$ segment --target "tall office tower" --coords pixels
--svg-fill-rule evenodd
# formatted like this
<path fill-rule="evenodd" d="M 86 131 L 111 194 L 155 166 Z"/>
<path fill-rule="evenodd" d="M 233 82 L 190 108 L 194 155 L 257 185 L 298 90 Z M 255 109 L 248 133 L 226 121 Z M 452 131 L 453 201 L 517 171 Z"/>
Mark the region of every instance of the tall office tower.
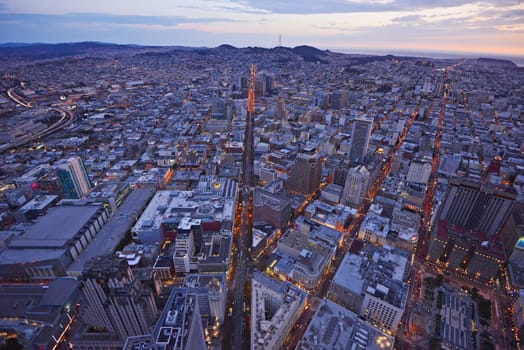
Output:
<path fill-rule="evenodd" d="M 211 118 L 223 120 L 226 119 L 227 113 L 227 100 L 223 98 L 214 98 L 211 102 L 210 111 L 211 109 Z"/>
<path fill-rule="evenodd" d="M 515 248 L 522 250 L 524 247 L 522 244 L 524 235 L 524 203 L 516 201 L 506 220 L 501 230 L 499 235 L 499 239 L 503 242 L 507 256 L 510 256 Z M 518 244 L 520 240 L 520 245 Z"/>
<path fill-rule="evenodd" d="M 272 90 L 274 87 L 274 77 L 270 75 L 264 75 L 265 85 L 266 83 L 266 89 L 268 90 Z"/>
<path fill-rule="evenodd" d="M 60 184 L 64 193 L 66 198 L 75 199 L 83 198 L 92 188 L 86 169 L 82 160 L 80 157 L 75 156 L 61 161 L 57 164 L 58 172 L 58 176 L 60 180 Z"/>
<path fill-rule="evenodd" d="M 241 77 L 239 82 L 240 88 L 241 89 L 247 89 L 249 86 L 249 79 L 246 77 Z"/>
<path fill-rule="evenodd" d="M 102 332 L 112 335 L 110 338 L 118 337 L 123 343 L 127 337 L 147 334 L 151 333 L 159 313 L 151 290 L 140 283 L 134 276 L 126 260 L 110 255 L 93 258 L 87 262 L 82 276 L 80 308 L 79 313 L 81 319 L 85 324 Z"/>
<path fill-rule="evenodd" d="M 344 90 L 335 90 L 337 91 L 333 91 L 329 96 L 329 99 L 330 105 L 332 109 L 341 109 L 347 107 L 348 103 L 348 92 Z"/>
<path fill-rule="evenodd" d="M 290 176 L 285 186 L 290 190 L 304 194 L 311 194 L 318 190 L 321 182 L 322 168 L 322 162 L 318 154 L 306 152 L 307 153 L 299 153 L 291 170 Z"/>
<path fill-rule="evenodd" d="M 255 95 L 258 96 L 266 96 L 267 92 L 267 90 L 266 81 L 263 79 L 257 79 L 255 82 Z"/>
<path fill-rule="evenodd" d="M 225 298 L 226 294 L 224 290 L 224 286 L 218 278 L 215 278 L 210 281 L 209 286 L 209 303 L 211 311 L 211 315 L 218 319 L 222 322 L 224 321 L 225 307 Z"/>
<path fill-rule="evenodd" d="M 469 180 L 458 178 L 450 178 L 449 187 L 439 216 L 440 220 L 444 220 L 451 224 L 456 224 L 468 229 L 480 231 L 492 236 L 496 234 L 501 227 L 511 209 L 516 197 L 514 193 L 505 192 L 489 185 L 485 185 Z"/>
<path fill-rule="evenodd" d="M 223 323 L 225 314 L 226 298 L 227 291 L 225 287 L 226 277 L 225 273 L 213 274 L 201 274 L 193 273 L 191 274 L 187 274 L 184 281 L 184 288 L 187 288 L 188 293 L 195 298 L 199 306 L 200 313 L 202 318 L 211 320 L 207 324 L 213 323 L 217 320 Z"/>
<path fill-rule="evenodd" d="M 367 152 L 373 123 L 372 120 L 364 118 L 356 118 L 353 122 L 351 137 L 350 156 L 349 154 L 350 161 L 359 163 L 363 162 L 366 156 Z"/>
<path fill-rule="evenodd" d="M 360 165 L 349 169 L 346 179 L 343 191 L 342 198 L 342 202 L 354 207 L 358 207 L 362 202 L 368 191 L 370 184 L 371 176 L 369 172 L 364 165 Z"/>
<path fill-rule="evenodd" d="M 277 120 L 282 122 L 283 123 L 287 123 L 288 117 L 288 113 L 285 106 L 285 102 L 281 97 L 278 101 L 278 106 L 276 114 L 276 118 Z"/>
<path fill-rule="evenodd" d="M 201 350 L 207 350 L 205 333 L 199 308 L 199 303 L 194 301 L 194 296 L 185 288 L 173 288 L 162 313 L 153 332 L 152 337 L 156 347 L 145 345 L 148 347 L 140 347 L 140 349 L 146 349 Z M 133 348 L 138 350 L 138 347 Z"/>
<path fill-rule="evenodd" d="M 254 221 L 258 223 L 268 223 L 277 228 L 282 228 L 287 223 L 290 218 L 291 212 L 291 200 L 287 192 L 283 190 L 283 185 L 281 180 L 274 180 L 262 188 L 257 186 L 254 191 L 253 203 L 254 217 Z"/>
<path fill-rule="evenodd" d="M 335 168 L 333 176 L 333 183 L 340 186 L 344 186 L 345 184 L 348 172 L 348 166 L 345 164 L 341 164 Z"/>

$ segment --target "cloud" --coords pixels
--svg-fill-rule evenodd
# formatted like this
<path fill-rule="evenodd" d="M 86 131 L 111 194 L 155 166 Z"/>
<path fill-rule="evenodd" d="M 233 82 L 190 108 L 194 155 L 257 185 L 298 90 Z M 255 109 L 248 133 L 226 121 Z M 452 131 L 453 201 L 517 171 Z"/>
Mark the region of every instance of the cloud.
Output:
<path fill-rule="evenodd" d="M 247 0 L 232 0 L 240 4 L 245 5 L 257 10 L 263 10 L 275 14 L 320 14 L 343 13 L 366 12 L 399 11 L 408 11 L 412 12 L 426 9 L 459 7 L 464 5 L 473 4 L 483 4 L 504 7 L 515 5 L 515 0 L 488 0 L 484 1 L 474 0 L 434 0 L 430 1 L 426 0 L 312 0 L 290 1 Z"/>
<path fill-rule="evenodd" d="M 223 22 L 239 22 L 235 19 L 213 18 L 188 18 L 180 16 L 149 16 L 127 15 L 115 15 L 95 13 L 76 13 L 64 15 L 32 14 L 0 13 L 0 21 L 15 21 L 21 23 L 31 23 L 35 24 L 46 23 L 65 23 L 73 21 L 79 23 L 90 23 L 95 22 L 111 24 L 126 24 L 163 25 L 168 26 L 183 23 L 200 23 Z"/>
<path fill-rule="evenodd" d="M 524 34 L 524 24 L 510 24 L 506 25 L 500 25 L 495 27 L 497 30 L 511 32 L 523 32 Z"/>
<path fill-rule="evenodd" d="M 392 22 L 397 23 L 405 24 L 409 24 L 418 23 L 423 21 L 423 16 L 421 15 L 407 15 L 405 16 L 397 17 L 392 19 Z"/>

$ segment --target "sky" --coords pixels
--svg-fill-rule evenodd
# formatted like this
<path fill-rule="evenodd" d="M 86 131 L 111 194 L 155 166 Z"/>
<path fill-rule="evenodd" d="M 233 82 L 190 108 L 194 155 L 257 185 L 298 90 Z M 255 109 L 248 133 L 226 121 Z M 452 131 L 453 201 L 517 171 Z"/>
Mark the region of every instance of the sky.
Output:
<path fill-rule="evenodd" d="M 524 56 L 524 0 L 293 0 L 281 1 L 259 0 L 0 0 L 0 42 L 66 42 L 95 41 L 155 45 L 173 45 L 214 47 L 225 43 L 240 47 L 255 46 L 278 47 L 280 38 L 283 46 L 311 45 L 323 49 L 346 52 L 378 51 L 395 53 L 400 51 L 481 54 L 497 56 Z"/>

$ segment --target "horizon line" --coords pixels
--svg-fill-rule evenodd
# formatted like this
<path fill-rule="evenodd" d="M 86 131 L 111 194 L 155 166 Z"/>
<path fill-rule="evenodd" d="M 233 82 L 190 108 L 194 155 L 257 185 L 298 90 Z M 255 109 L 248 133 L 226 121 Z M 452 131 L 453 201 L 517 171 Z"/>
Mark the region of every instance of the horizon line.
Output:
<path fill-rule="evenodd" d="M 314 48 L 321 51 L 328 51 L 334 53 L 346 54 L 379 55 L 397 55 L 422 54 L 421 58 L 443 59 L 460 58 L 515 58 L 524 59 L 524 55 L 499 53 L 478 52 L 474 51 L 434 50 L 407 48 L 371 48 L 367 47 L 329 48 L 320 48 L 314 45 L 308 44 L 304 44 L 293 46 L 283 46 L 279 45 L 273 46 L 252 45 L 246 46 L 238 46 L 228 43 L 222 43 L 216 46 L 194 46 L 171 44 L 153 44 L 125 42 L 110 42 L 95 40 L 83 40 L 79 41 L 65 41 L 61 42 L 45 41 L 23 42 L 12 41 L 0 42 L 0 46 L 7 47 L 10 45 L 28 46 L 33 45 L 49 45 L 72 44 L 88 43 L 129 46 L 166 48 L 173 47 L 180 47 L 198 49 L 206 48 L 211 49 L 226 45 L 239 49 L 253 48 L 274 49 L 279 47 L 292 49 L 297 47 L 306 46 Z M 442 57 L 443 55 L 454 57 Z M 432 55 L 439 55 L 440 57 L 436 57 Z M 524 65 L 524 61 L 520 62 Z"/>

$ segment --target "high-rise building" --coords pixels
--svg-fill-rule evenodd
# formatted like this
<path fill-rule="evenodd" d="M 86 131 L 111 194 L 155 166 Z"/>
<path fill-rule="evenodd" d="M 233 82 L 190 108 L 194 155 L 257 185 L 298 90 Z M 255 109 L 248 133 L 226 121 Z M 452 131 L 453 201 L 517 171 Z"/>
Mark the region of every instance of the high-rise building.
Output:
<path fill-rule="evenodd" d="M 344 186 L 347 176 L 348 170 L 348 166 L 344 164 L 340 165 L 342 166 L 337 166 L 334 171 L 333 176 L 333 183 L 340 186 Z"/>
<path fill-rule="evenodd" d="M 362 163 L 366 156 L 367 152 L 373 123 L 372 120 L 364 118 L 356 118 L 353 122 L 351 137 L 351 142 L 350 153 L 349 157 L 352 162 Z"/>
<path fill-rule="evenodd" d="M 322 169 L 322 162 L 318 154 L 314 153 L 313 154 L 307 153 L 299 153 L 291 170 L 290 176 L 285 186 L 292 191 L 308 195 L 313 193 L 319 189 L 321 181 Z"/>
<path fill-rule="evenodd" d="M 287 123 L 288 115 L 288 113 L 285 106 L 285 102 L 281 97 L 278 101 L 278 108 L 276 114 L 276 119 L 284 123 Z"/>
<path fill-rule="evenodd" d="M 186 288 L 173 288 L 168 300 L 153 332 L 152 337 L 157 346 L 162 349 L 185 350 L 193 349 L 198 350 L 207 350 L 205 334 L 198 302 L 195 302 L 194 297 Z"/>
<path fill-rule="evenodd" d="M 226 301 L 226 290 L 225 286 L 226 278 L 224 273 L 219 274 L 187 274 L 184 281 L 184 286 L 190 295 L 195 297 L 198 304 L 201 316 L 204 320 L 206 318 L 213 322 L 207 322 L 207 324 L 214 324 L 215 320 L 221 323 L 224 321 Z"/>
<path fill-rule="evenodd" d="M 58 172 L 58 176 L 60 180 L 60 184 L 63 192 L 66 198 L 75 199 L 83 198 L 88 193 L 89 193 L 92 187 L 86 169 L 82 160 L 80 157 L 75 156 L 62 161 L 57 164 Z"/>
<path fill-rule="evenodd" d="M 82 275 L 80 308 L 79 312 L 80 318 L 88 327 L 96 330 L 98 334 L 103 333 L 107 335 L 107 339 L 117 339 L 121 346 L 128 337 L 147 334 L 151 333 L 159 313 L 151 290 L 135 278 L 126 260 L 110 255 L 93 258 L 86 265 Z M 89 342 L 89 337 L 78 337 L 78 348 L 85 348 Z"/>
<path fill-rule="evenodd" d="M 281 228 L 287 223 L 290 218 L 291 212 L 291 201 L 287 193 L 283 189 L 283 185 L 281 180 L 276 180 L 261 188 L 259 187 L 255 188 L 254 193 L 253 205 L 254 209 L 254 221 L 260 223 L 268 223 L 277 228 Z"/>
<path fill-rule="evenodd" d="M 346 178 L 342 196 L 342 202 L 346 204 L 354 207 L 358 207 L 362 202 L 366 195 L 370 185 L 371 176 L 369 172 L 364 165 L 360 165 L 349 169 Z"/>
<path fill-rule="evenodd" d="M 485 185 L 469 180 L 458 178 L 452 178 L 449 183 L 449 187 L 439 215 L 440 220 L 444 220 L 451 224 L 459 225 L 467 229 L 480 231 L 492 236 L 496 234 L 503 224 L 516 198 L 515 194 L 500 190 L 490 185 Z"/>
<path fill-rule="evenodd" d="M 500 232 L 499 237 L 503 244 L 508 257 L 513 253 L 511 252 L 519 246 L 522 251 L 522 237 L 524 237 L 524 203 L 519 202 L 515 202 L 515 203 L 502 228 Z M 519 241 L 521 242 L 520 246 L 518 245 Z"/>
<path fill-rule="evenodd" d="M 348 103 L 348 92 L 344 90 L 337 90 L 332 92 L 329 96 L 329 102 L 332 109 L 341 109 L 347 107 Z"/>

